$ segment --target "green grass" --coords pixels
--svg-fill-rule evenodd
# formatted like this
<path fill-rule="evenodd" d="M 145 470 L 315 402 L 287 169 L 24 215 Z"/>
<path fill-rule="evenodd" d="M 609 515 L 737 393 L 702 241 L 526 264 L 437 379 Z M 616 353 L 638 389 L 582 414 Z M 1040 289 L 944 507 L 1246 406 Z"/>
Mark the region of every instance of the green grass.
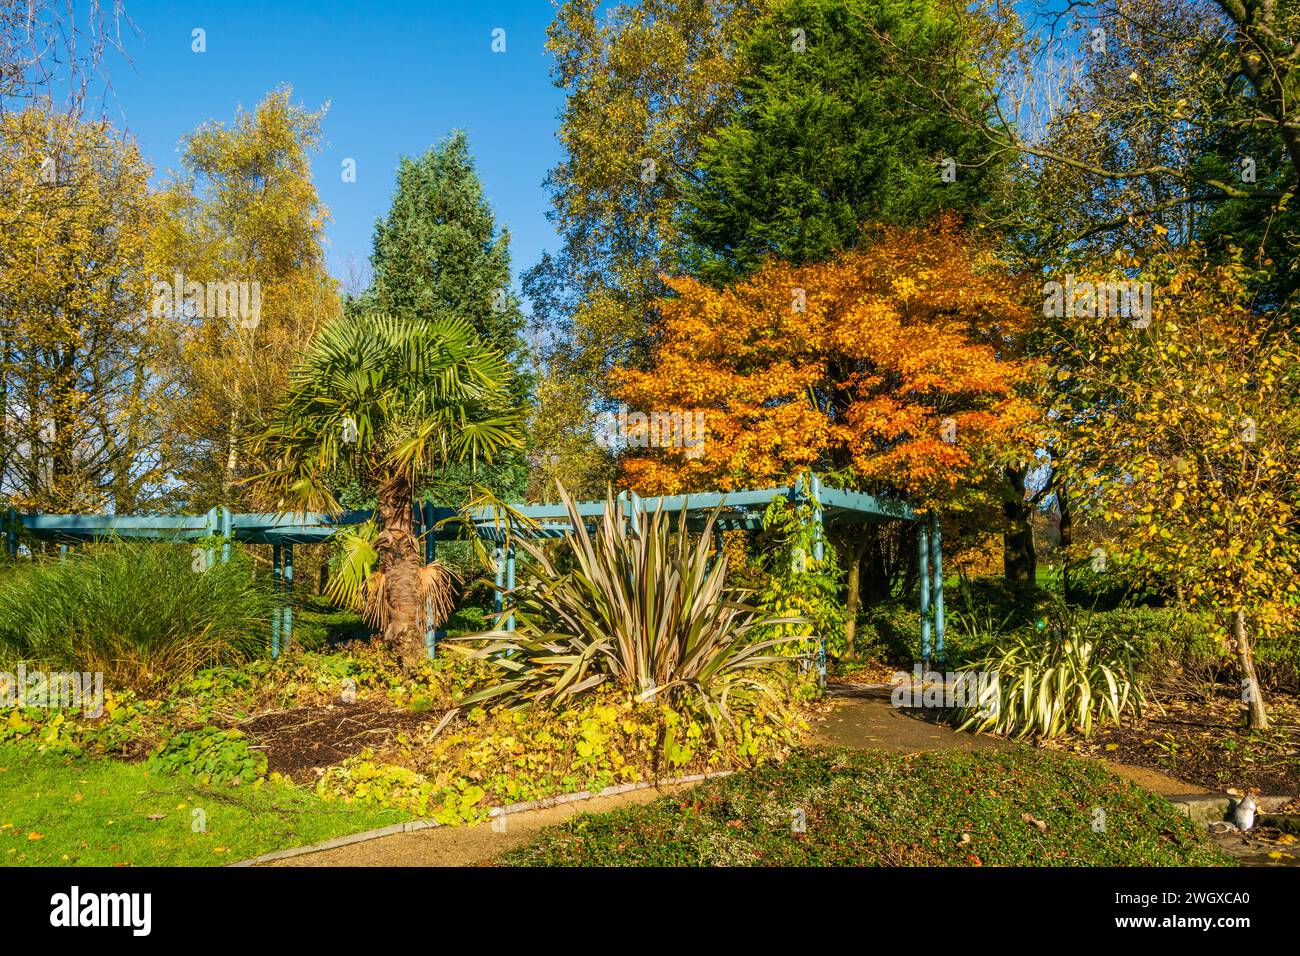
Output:
<path fill-rule="evenodd" d="M 1054 753 L 1025 749 L 1006 752 L 952 752 L 906 755 L 845 751 L 797 751 L 786 761 L 706 783 L 643 806 L 583 817 L 543 832 L 536 841 L 499 857 L 500 864 L 530 866 L 898 865 L 1151 866 L 1222 865 L 1231 862 L 1209 844 L 1169 804 L 1110 774 L 1094 763 Z M 1096 807 L 1105 810 L 1105 832 L 1093 831 Z M 793 823 L 800 812 L 806 832 L 795 832 Z"/>
<path fill-rule="evenodd" d="M 128 865 L 141 866 L 214 866 L 252 857 L 269 851 L 303 845 L 408 819 L 401 812 L 323 802 L 311 792 L 272 781 L 257 787 L 205 785 L 186 778 L 148 774 L 142 765 L 95 758 L 60 756 L 11 745 L 0 745 L 0 864 L 14 866 Z M 206 831 L 194 832 L 195 809 L 204 811 Z"/>

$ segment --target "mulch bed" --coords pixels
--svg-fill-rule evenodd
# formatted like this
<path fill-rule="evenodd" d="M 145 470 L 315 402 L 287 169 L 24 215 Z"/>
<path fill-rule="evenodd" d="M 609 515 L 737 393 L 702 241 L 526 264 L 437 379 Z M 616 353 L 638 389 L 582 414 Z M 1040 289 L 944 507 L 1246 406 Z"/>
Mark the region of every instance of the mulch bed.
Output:
<path fill-rule="evenodd" d="M 262 714 L 238 725 L 267 756 L 269 771 L 281 773 L 300 783 L 314 781 L 325 768 L 357 754 L 367 748 L 379 752 L 399 734 L 412 732 L 427 724 L 435 725 L 443 716 L 440 711 L 415 712 L 367 701 L 358 701 L 351 704 L 335 704 L 294 708 Z"/>
<path fill-rule="evenodd" d="M 1126 720 L 1123 726 L 1100 728 L 1088 739 L 1067 738 L 1061 745 L 1075 752 L 1151 769 L 1216 791 L 1253 789 L 1268 796 L 1300 796 L 1300 696 L 1275 692 L 1266 699 L 1271 725 L 1269 731 L 1245 731 L 1240 698 L 1231 688 L 1218 686 L 1205 695 L 1167 693 L 1153 695 L 1160 707 L 1149 707 L 1142 718 Z"/>

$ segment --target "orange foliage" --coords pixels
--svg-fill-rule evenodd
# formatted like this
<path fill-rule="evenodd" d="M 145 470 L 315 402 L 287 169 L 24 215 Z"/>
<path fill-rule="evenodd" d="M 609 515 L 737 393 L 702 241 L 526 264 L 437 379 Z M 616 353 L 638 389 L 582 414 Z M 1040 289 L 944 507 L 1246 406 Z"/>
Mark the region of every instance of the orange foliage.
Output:
<path fill-rule="evenodd" d="M 720 291 L 688 278 L 668 281 L 676 295 L 663 301 L 655 355 L 647 370 L 621 370 L 613 375 L 612 392 L 632 410 L 706 412 L 704 448 L 630 448 L 622 462 L 625 483 L 647 494 L 785 484 L 804 469 L 849 470 L 857 488 L 906 495 L 921 506 L 965 488 L 987 485 L 1007 458 L 1027 455 L 1027 427 L 1035 416 L 1034 405 L 1022 396 L 1032 368 L 1014 354 L 1031 317 L 1007 268 L 949 218 L 929 228 L 886 228 L 869 247 L 824 263 L 795 267 L 775 261 L 748 279 Z"/>

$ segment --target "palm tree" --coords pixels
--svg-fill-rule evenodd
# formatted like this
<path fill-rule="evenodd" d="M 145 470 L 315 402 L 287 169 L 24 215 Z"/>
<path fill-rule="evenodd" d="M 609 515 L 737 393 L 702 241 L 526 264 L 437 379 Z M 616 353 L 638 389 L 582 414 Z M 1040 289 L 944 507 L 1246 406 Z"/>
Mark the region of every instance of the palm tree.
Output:
<path fill-rule="evenodd" d="M 382 315 L 338 319 L 323 329 L 291 374 L 288 396 L 258 442 L 259 450 L 276 465 L 253 481 L 287 510 L 335 512 L 342 510 L 333 490 L 353 480 L 377 497 L 373 544 L 358 551 L 367 552 L 374 570 L 364 581 L 365 604 L 382 637 L 405 667 L 415 667 L 425 659 L 424 624 L 425 598 L 437 582 L 425 566 L 414 534 L 412 502 L 418 483 L 430 481 L 449 462 L 488 460 L 505 447 L 518 446 L 522 412 L 510 402 L 511 369 L 503 355 L 483 342 L 466 322 L 451 318 L 400 318 Z M 445 602 L 439 601 L 438 617 L 445 615 Z"/>

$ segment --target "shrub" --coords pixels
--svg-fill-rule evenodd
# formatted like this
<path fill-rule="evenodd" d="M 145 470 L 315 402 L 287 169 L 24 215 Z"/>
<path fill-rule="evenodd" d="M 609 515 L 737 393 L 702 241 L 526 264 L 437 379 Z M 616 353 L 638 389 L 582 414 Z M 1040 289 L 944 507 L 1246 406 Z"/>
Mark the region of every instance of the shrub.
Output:
<path fill-rule="evenodd" d="M 555 704 L 604 684 L 617 684 L 627 693 L 698 709 L 707 716 L 717 736 L 733 708 L 781 707 L 775 670 L 790 659 L 769 652 L 784 644 L 807 639 L 807 634 L 754 641 L 758 628 L 797 623 L 797 619 L 765 618 L 743 600 L 746 594 L 725 587 L 726 555 L 710 562 L 710 539 L 717 512 L 707 519 L 697 538 L 689 534 L 684 511 L 673 525 L 663 512 L 641 515 L 639 530 L 634 530 L 609 497 L 594 533 L 588 531 L 571 498 L 560 488 L 573 530 L 565 533 L 560 550 L 574 561 L 574 570 L 562 571 L 546 548 L 529 540 L 521 543 L 532 562 L 531 577 L 513 596 L 518 630 L 473 636 L 491 640 L 478 654 L 493 658 L 506 680 L 466 701 L 495 701 L 515 706 L 536 702 Z"/>
<path fill-rule="evenodd" d="M 906 599 L 892 599 L 866 608 L 861 621 L 856 642 L 859 656 L 865 659 L 877 659 L 890 664 L 909 665 L 915 659 L 919 659 L 920 614 L 915 601 Z"/>
<path fill-rule="evenodd" d="M 1300 636 L 1293 630 L 1273 634 L 1261 635 L 1254 649 L 1256 666 L 1259 678 L 1266 688 L 1287 689 L 1294 693 L 1300 693 Z"/>
<path fill-rule="evenodd" d="M 1139 676 L 1150 681 L 1161 681 L 1180 674 L 1211 681 L 1224 669 L 1230 667 L 1222 630 L 1209 615 L 1185 610 L 1166 608 L 1135 607 L 1116 609 L 1091 615 L 1097 631 L 1128 642 L 1132 646 L 1134 666 Z"/>
<path fill-rule="evenodd" d="M 1124 639 L 1100 632 L 1092 615 L 1061 605 L 1042 631 L 1034 627 L 997 639 L 995 649 L 982 660 L 963 670 L 995 677 L 990 699 L 985 696 L 958 709 L 962 729 L 992 730 L 1010 736 L 1055 737 L 1075 729 L 1089 735 L 1095 722 L 1120 722 L 1120 715 L 1131 707 L 1139 710 L 1144 698 L 1134 673 L 1131 646 Z"/>
<path fill-rule="evenodd" d="M 846 611 L 838 595 L 843 574 L 830 541 L 823 541 L 823 558 L 815 559 L 817 527 L 813 520 L 813 507 L 807 504 L 796 506 L 779 495 L 769 505 L 763 517 L 763 530 L 776 536 L 779 543 L 764 562 L 763 580 L 756 603 L 765 615 L 795 622 L 756 629 L 755 638 L 798 637 L 810 634 L 825 641 L 828 656 L 841 657 L 846 649 Z M 781 648 L 786 653 L 816 653 L 817 647 L 809 648 L 804 641 L 796 640 Z"/>
<path fill-rule="evenodd" d="M 294 603 L 292 644 L 305 651 L 327 651 L 330 647 L 350 640 L 367 638 L 373 635 L 374 631 L 359 614 L 352 610 L 335 606 L 325 597 L 307 594 L 296 594 Z"/>
<path fill-rule="evenodd" d="M 268 762 L 264 753 L 251 748 L 244 734 L 240 730 L 205 727 L 176 733 L 149 758 L 148 768 L 153 772 L 196 777 L 204 783 L 226 783 L 237 784 L 256 781 L 265 775 Z"/>
<path fill-rule="evenodd" d="M 9 665 L 22 661 L 55 670 L 102 671 L 110 685 L 144 688 L 159 687 L 187 678 L 201 668 L 244 661 L 265 652 L 274 600 L 270 588 L 254 579 L 250 560 L 237 549 L 228 563 L 218 563 L 199 573 L 193 570 L 192 548 L 137 542 L 113 542 L 88 545 L 69 554 L 66 561 L 37 561 L 29 565 L 17 565 L 0 584 L 0 662 Z"/>

